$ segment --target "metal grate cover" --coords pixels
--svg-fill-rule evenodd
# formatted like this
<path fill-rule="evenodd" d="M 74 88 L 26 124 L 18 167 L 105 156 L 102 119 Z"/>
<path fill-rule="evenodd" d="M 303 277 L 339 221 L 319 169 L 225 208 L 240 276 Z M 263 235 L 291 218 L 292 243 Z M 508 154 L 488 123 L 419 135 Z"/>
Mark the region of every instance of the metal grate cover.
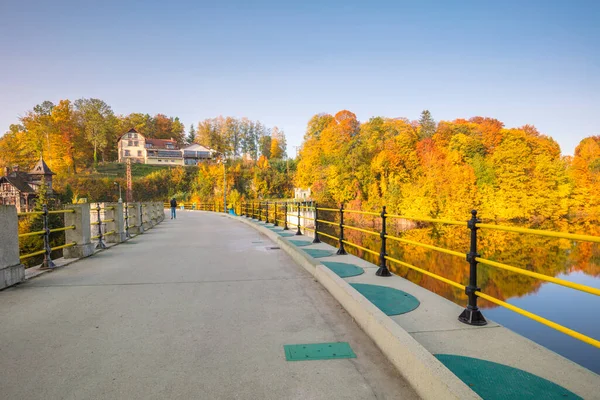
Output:
<path fill-rule="evenodd" d="M 356 358 L 356 355 L 347 342 L 335 342 L 331 343 L 304 344 L 288 345 L 284 345 L 284 349 L 287 361 L 301 361 L 320 360 L 335 359 Z"/>

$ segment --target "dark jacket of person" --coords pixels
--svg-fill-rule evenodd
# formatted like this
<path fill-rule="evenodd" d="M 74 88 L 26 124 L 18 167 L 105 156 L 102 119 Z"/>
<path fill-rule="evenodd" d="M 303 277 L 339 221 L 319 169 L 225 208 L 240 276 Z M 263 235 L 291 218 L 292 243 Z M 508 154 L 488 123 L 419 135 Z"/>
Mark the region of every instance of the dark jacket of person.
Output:
<path fill-rule="evenodd" d="M 173 207 L 177 207 L 177 203 L 175 199 L 174 198 L 170 200 L 170 206 Z"/>

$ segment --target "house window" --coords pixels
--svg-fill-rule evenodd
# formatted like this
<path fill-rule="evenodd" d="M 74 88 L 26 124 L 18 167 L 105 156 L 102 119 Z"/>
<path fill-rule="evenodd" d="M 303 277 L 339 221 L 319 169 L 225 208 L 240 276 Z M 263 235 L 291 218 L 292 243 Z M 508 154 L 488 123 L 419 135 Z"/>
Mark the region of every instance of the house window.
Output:
<path fill-rule="evenodd" d="M 135 145 L 137 147 L 139 144 L 138 140 L 137 142 L 136 140 L 134 143 L 134 147 Z"/>
<path fill-rule="evenodd" d="M 142 152 L 143 151 L 139 150 L 137 152 L 138 157 L 141 157 L 142 156 Z"/>
<path fill-rule="evenodd" d="M 174 146 L 173 145 L 169 143 L 169 144 L 166 145 L 166 148 L 169 149 L 174 149 Z"/>
<path fill-rule="evenodd" d="M 145 147 L 148 148 L 152 148 L 152 144 L 150 143 L 146 143 Z"/>
<path fill-rule="evenodd" d="M 162 160 L 160 159 L 158 159 L 158 162 L 162 162 Z"/>
<path fill-rule="evenodd" d="M 127 135 L 128 138 L 132 138 L 132 133 L 128 133 L 128 137 Z"/>
<path fill-rule="evenodd" d="M 135 139 L 137 139 L 137 135 L 135 132 L 133 135 L 134 140 Z"/>
<path fill-rule="evenodd" d="M 129 150 L 125 150 L 124 153 L 126 154 L 123 154 L 127 157 L 130 156 L 130 151 Z"/>
<path fill-rule="evenodd" d="M 130 139 L 128 142 L 128 146 L 132 146 L 133 144 L 133 143 Z"/>

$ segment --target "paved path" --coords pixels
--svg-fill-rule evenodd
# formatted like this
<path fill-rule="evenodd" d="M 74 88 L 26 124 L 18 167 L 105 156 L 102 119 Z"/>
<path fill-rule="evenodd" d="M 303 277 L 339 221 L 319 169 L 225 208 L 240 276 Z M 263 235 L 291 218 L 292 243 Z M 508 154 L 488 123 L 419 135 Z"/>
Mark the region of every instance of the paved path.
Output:
<path fill-rule="evenodd" d="M 248 226 L 217 214 L 180 212 L 175 222 L 168 219 L 147 233 L 94 256 L 0 293 L 0 397 L 4 399 L 348 399 L 417 398 L 413 392 L 368 338 L 329 294 L 282 251 L 268 248 L 275 245 Z M 349 360 L 286 362 L 282 346 L 286 344 L 348 340 L 359 358 Z"/>

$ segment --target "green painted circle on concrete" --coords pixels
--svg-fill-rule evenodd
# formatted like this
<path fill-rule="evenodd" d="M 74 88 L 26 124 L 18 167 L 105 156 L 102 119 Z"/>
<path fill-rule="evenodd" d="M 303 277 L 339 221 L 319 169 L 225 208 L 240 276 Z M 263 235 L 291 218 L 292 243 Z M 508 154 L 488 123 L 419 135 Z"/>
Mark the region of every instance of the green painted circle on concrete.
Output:
<path fill-rule="evenodd" d="M 418 299 L 411 295 L 400 290 L 388 287 L 376 285 L 367 284 L 351 283 L 352 288 L 353 287 L 387 315 L 400 315 L 411 311 L 417 308 L 420 303 Z"/>
<path fill-rule="evenodd" d="M 317 249 L 303 249 L 303 251 L 310 255 L 310 256 L 315 258 L 328 257 L 333 255 L 333 252 L 325 250 Z"/>
<path fill-rule="evenodd" d="M 348 277 L 360 275 L 364 273 L 363 269 L 355 265 L 345 263 L 325 261 L 321 263 L 326 266 L 339 276 L 343 278 Z"/>
<path fill-rule="evenodd" d="M 284 231 L 280 231 L 282 232 L 277 232 L 278 234 L 279 235 L 283 237 L 291 237 L 295 236 L 295 234 L 286 232 Z"/>
<path fill-rule="evenodd" d="M 455 355 L 441 354 L 435 354 L 437 358 L 460 379 L 485 400 L 513 400 L 536 399 L 552 400 L 559 399 L 580 399 L 582 398 L 566 389 L 550 381 L 522 370 L 493 362 L 479 359 Z"/>
<path fill-rule="evenodd" d="M 290 243 L 294 245 L 299 247 L 311 245 L 312 243 L 313 242 L 298 240 L 289 240 Z"/>

